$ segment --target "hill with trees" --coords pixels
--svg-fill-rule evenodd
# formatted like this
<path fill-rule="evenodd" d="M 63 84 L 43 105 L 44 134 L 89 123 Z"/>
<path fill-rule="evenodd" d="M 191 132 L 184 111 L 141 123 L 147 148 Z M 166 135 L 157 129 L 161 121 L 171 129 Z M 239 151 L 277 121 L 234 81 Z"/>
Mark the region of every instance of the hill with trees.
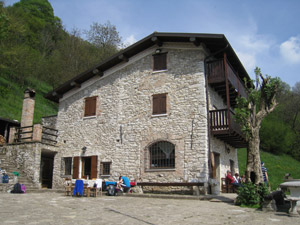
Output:
<path fill-rule="evenodd" d="M 121 46 L 121 38 L 115 26 L 108 22 L 103 24 L 97 23 L 93 23 L 88 31 L 81 31 L 75 28 L 69 32 L 65 30 L 60 19 L 54 15 L 53 9 L 50 3 L 46 0 L 22 0 L 11 6 L 5 7 L 3 1 L 0 1 L 0 94 L 0 117 L 12 119 L 20 120 L 23 95 L 23 91 L 28 87 L 35 89 L 37 93 L 35 122 L 39 122 L 41 117 L 56 114 L 57 108 L 56 104 L 48 101 L 42 97 L 46 93 L 69 79 L 93 66 L 118 51 Z M 86 39 L 82 38 L 86 33 Z"/>

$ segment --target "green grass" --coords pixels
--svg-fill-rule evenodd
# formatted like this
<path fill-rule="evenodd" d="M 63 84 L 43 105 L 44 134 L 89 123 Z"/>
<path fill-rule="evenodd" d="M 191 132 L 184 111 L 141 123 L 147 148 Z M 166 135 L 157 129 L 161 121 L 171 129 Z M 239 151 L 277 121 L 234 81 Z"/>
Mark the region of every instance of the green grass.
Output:
<path fill-rule="evenodd" d="M 286 173 L 290 173 L 293 178 L 296 179 L 300 179 L 300 162 L 291 157 L 291 156 L 283 154 L 281 155 L 276 155 L 266 152 L 261 151 L 261 162 L 262 160 L 265 164 L 266 169 L 267 168 L 269 179 L 271 186 L 271 190 L 275 190 L 280 186 L 278 185 L 284 182 L 284 177 Z M 243 174 L 246 168 L 246 160 L 247 158 L 246 149 L 239 149 L 238 151 L 239 169 L 240 173 Z"/>
<path fill-rule="evenodd" d="M 7 119 L 16 120 L 20 121 L 22 112 L 22 108 L 24 93 L 26 87 L 22 87 L 19 85 L 3 77 L 0 77 L 0 117 L 7 118 Z M 41 117 L 45 116 L 56 115 L 57 113 L 57 104 L 50 101 L 44 98 L 44 94 L 45 94 L 51 90 L 51 86 L 44 82 L 35 79 L 31 79 L 29 87 L 36 91 L 35 104 L 34 123 L 41 123 Z"/>

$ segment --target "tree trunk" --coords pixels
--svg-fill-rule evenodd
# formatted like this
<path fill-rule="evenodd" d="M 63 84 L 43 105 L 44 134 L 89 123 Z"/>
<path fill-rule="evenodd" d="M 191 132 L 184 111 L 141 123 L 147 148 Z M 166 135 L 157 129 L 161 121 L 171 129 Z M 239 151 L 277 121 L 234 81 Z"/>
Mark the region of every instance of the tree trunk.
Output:
<path fill-rule="evenodd" d="M 259 131 L 259 127 L 254 127 L 253 130 L 252 136 L 249 138 L 249 142 L 247 152 L 247 164 L 246 171 L 247 179 L 252 178 L 254 183 L 257 184 L 263 182 L 261 167 L 260 153 L 259 148 L 260 144 Z"/>

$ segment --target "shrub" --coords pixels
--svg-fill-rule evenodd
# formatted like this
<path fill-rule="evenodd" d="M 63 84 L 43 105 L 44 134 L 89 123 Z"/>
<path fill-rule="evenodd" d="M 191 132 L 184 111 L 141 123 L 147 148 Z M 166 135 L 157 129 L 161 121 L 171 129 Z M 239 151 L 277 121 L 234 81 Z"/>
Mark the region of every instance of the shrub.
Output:
<path fill-rule="evenodd" d="M 250 207 L 261 207 L 264 201 L 264 197 L 269 194 L 269 192 L 268 188 L 265 184 L 261 184 L 257 186 L 250 182 L 243 184 L 243 187 L 238 188 L 237 192 L 238 194 L 236 202 L 237 205 L 245 206 Z"/>

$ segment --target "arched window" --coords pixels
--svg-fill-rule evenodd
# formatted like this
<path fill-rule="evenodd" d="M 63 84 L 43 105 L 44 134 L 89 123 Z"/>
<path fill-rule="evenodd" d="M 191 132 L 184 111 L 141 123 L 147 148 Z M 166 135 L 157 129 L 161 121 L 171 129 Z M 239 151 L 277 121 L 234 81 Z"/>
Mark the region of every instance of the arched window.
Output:
<path fill-rule="evenodd" d="M 172 143 L 165 141 L 160 141 L 153 144 L 149 147 L 150 159 L 150 169 L 167 168 L 175 168 L 175 145 L 172 144 Z"/>

